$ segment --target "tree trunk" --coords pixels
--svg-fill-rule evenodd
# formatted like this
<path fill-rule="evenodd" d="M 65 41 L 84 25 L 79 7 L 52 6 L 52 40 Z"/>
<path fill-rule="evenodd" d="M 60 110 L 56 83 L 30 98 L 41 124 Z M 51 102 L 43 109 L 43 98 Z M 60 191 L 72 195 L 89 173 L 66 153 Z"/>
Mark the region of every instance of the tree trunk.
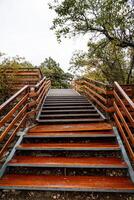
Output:
<path fill-rule="evenodd" d="M 130 84 L 132 73 L 132 72 L 134 68 L 134 49 L 132 49 L 131 52 L 131 57 L 130 64 L 130 68 L 128 74 L 127 80 L 126 83 L 129 84 Z"/>

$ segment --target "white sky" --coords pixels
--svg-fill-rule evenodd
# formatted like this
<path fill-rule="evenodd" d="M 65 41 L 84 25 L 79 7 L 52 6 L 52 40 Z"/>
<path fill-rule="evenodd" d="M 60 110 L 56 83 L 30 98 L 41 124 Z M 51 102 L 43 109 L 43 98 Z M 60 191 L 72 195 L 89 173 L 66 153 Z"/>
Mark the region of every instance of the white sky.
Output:
<path fill-rule="evenodd" d="M 0 52 L 5 53 L 9 56 L 14 56 L 18 55 L 24 57 L 29 61 L 38 66 L 45 58 L 50 56 L 56 60 L 65 71 L 68 69 L 70 60 L 75 49 L 86 49 L 87 39 L 82 36 L 78 38 L 72 39 L 65 39 L 59 44 L 56 39 L 54 32 L 50 30 L 50 29 L 54 15 L 53 11 L 49 10 L 48 6 L 48 2 L 51 2 L 51 0 L 0 0 L 0 28 L 1 26 L 0 33 Z"/>

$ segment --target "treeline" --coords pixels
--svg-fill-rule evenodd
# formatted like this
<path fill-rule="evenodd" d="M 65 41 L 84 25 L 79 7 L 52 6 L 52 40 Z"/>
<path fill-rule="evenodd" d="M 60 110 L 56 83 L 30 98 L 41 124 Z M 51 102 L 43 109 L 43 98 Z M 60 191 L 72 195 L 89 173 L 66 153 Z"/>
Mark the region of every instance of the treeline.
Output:
<path fill-rule="evenodd" d="M 11 96 L 12 92 L 12 90 L 11 90 L 13 85 L 11 84 L 15 79 L 15 73 L 18 69 L 23 68 L 32 68 L 39 67 L 41 70 L 44 76 L 45 76 L 49 79 L 51 79 L 52 84 L 52 88 L 69 88 L 70 86 L 71 81 L 73 78 L 72 74 L 68 73 L 65 73 L 61 68 L 59 64 L 55 60 L 50 57 L 45 59 L 39 66 L 35 66 L 29 62 L 25 60 L 25 58 L 18 57 L 18 56 L 11 58 L 6 58 L 4 54 L 0 54 L 0 60 L 1 58 L 0 67 L 0 103 L 4 102 L 5 100 Z M 12 69 L 14 73 L 7 73 L 5 72 L 9 69 Z"/>

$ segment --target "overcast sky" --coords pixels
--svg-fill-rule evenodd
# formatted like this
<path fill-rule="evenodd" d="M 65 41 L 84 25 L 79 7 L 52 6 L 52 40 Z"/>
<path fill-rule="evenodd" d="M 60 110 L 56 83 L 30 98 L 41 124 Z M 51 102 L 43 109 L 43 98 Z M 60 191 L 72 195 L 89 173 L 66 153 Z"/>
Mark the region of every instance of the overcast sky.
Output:
<path fill-rule="evenodd" d="M 87 38 L 84 38 L 83 36 L 72 39 L 65 39 L 59 44 L 56 39 L 54 31 L 49 30 L 52 24 L 52 20 L 55 15 L 53 11 L 49 10 L 48 6 L 48 2 L 51 2 L 51 0 L 0 0 L 0 28 L 1 26 L 0 33 L 0 52 L 5 53 L 9 56 L 14 56 L 18 55 L 24 57 L 29 61 L 38 66 L 45 58 L 50 56 L 56 60 L 65 71 L 68 69 L 70 60 L 75 49 L 86 49 Z"/>

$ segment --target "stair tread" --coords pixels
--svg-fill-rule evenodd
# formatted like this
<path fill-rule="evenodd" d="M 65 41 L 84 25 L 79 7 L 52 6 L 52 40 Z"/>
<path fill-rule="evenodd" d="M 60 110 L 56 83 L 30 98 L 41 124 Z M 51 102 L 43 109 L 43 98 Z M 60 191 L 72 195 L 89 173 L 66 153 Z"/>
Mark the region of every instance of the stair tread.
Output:
<path fill-rule="evenodd" d="M 114 131 L 93 131 L 95 132 L 91 131 L 93 132 L 84 131 L 86 132 L 82 131 L 77 131 L 71 132 L 71 131 L 69 132 L 47 132 L 49 133 L 45 132 L 46 133 L 38 132 L 39 133 L 33 132 L 29 132 L 23 137 L 86 137 L 84 136 L 89 137 L 98 137 L 100 136 L 105 137 L 114 136 L 116 135 L 112 132 Z"/>
<path fill-rule="evenodd" d="M 44 106 L 49 106 L 62 105 L 66 106 L 71 105 L 75 105 L 73 106 L 77 105 L 75 106 L 80 105 L 93 105 L 91 103 L 87 102 L 82 102 L 76 103 L 78 102 L 73 103 L 69 102 L 71 103 L 67 102 L 69 103 L 59 103 L 61 102 L 57 103 L 53 102 L 55 103 L 44 103 Z"/>
<path fill-rule="evenodd" d="M 19 165 L 19 166 L 26 165 L 45 166 L 57 166 L 74 167 L 95 167 L 93 166 L 100 167 L 116 167 L 123 168 L 127 167 L 126 163 L 120 159 L 118 158 L 114 158 L 96 157 L 84 158 L 66 157 L 46 157 L 38 156 L 40 157 L 32 156 L 16 156 L 8 163 L 10 166 L 16 165 L 14 166 Z"/>
<path fill-rule="evenodd" d="M 52 104 L 51 103 L 53 104 L 58 103 L 68 103 L 66 104 L 71 103 L 88 103 L 92 104 L 87 100 L 62 100 L 64 99 L 60 100 L 47 100 L 47 98 L 44 104 L 44 105 L 48 103 Z"/>
<path fill-rule="evenodd" d="M 6 187 L 10 188 L 14 188 L 21 189 L 21 188 L 26 189 L 30 189 L 55 190 L 59 190 L 64 189 L 72 191 L 81 191 L 79 190 L 88 191 L 123 191 L 121 192 L 129 191 L 134 192 L 134 185 L 128 177 L 118 177 L 98 176 L 58 176 L 38 175 L 19 175 L 13 174 L 11 175 L 6 175 L 1 179 L 0 184 L 0 188 L 6 188 Z"/>
<path fill-rule="evenodd" d="M 45 150 L 50 149 L 62 149 L 60 150 L 65 149 L 65 150 L 68 149 L 78 149 L 82 150 L 87 149 L 113 149 L 118 150 L 120 149 L 118 144 L 114 144 L 106 142 L 105 143 L 103 142 L 97 143 L 99 142 L 94 142 L 90 143 L 30 143 L 26 144 L 28 143 L 21 144 L 17 146 L 17 149 L 47 149 Z"/>
<path fill-rule="evenodd" d="M 69 123 L 72 122 L 76 123 L 81 122 L 96 122 L 100 121 L 98 122 L 103 121 L 105 120 L 102 118 L 72 118 L 74 119 L 69 118 L 63 119 L 64 118 L 60 118 L 58 119 L 39 119 L 36 121 L 46 123 L 54 122 L 55 123 L 61 122 L 59 123 L 65 122 Z"/>
<path fill-rule="evenodd" d="M 99 129 L 99 131 L 103 130 L 101 131 L 108 130 L 112 130 L 112 128 L 111 124 L 104 122 L 98 122 L 100 123 L 95 124 L 97 123 L 93 123 L 87 124 L 89 123 L 83 124 L 85 123 L 81 124 L 67 124 L 69 125 L 65 124 L 51 125 L 38 125 L 32 128 L 28 131 L 29 133 L 32 132 L 45 132 L 43 133 L 48 132 L 59 132 L 68 131 L 66 132 L 75 131 L 98 131 Z"/>
<path fill-rule="evenodd" d="M 45 113 L 54 113 L 52 112 L 57 113 L 71 112 L 81 112 L 79 113 L 84 112 L 97 112 L 96 109 L 77 109 L 71 110 L 73 109 L 69 110 L 71 109 L 63 110 L 45 110 L 45 109 L 40 112 Z"/>
<path fill-rule="evenodd" d="M 88 113 L 84 113 L 80 114 L 82 113 L 74 114 L 59 114 L 55 113 L 57 114 L 44 114 L 46 115 L 41 114 L 40 116 L 62 116 L 60 117 L 65 116 L 101 116 L 97 113 L 93 114 L 95 113 L 92 114 Z"/>
<path fill-rule="evenodd" d="M 48 107 L 46 106 L 42 107 L 42 111 L 44 108 L 44 110 L 53 109 L 67 109 L 68 108 L 75 109 L 79 108 L 80 109 L 87 108 L 85 109 L 94 108 L 94 106 L 89 104 L 88 106 L 82 106 L 84 105 L 78 106 L 80 105 L 70 106 L 71 105 L 63 106 L 51 106 L 53 107 L 49 106 Z"/>
<path fill-rule="evenodd" d="M 40 117 L 76 117 L 74 116 L 78 117 L 81 116 L 79 117 L 83 116 L 87 116 L 85 117 L 91 116 L 89 117 L 94 116 L 92 117 L 99 116 L 97 117 L 101 116 L 97 113 L 96 114 L 84 113 L 82 114 L 80 113 L 76 114 L 44 114 L 46 115 L 42 114 L 41 113 Z"/>

